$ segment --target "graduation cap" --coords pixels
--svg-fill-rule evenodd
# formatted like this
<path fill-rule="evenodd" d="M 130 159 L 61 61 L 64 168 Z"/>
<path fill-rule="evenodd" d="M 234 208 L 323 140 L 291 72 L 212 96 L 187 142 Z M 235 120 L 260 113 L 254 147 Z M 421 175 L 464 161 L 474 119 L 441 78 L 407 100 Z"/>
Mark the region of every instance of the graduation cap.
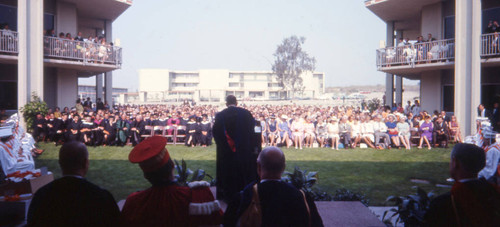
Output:
<path fill-rule="evenodd" d="M 133 148 L 129 155 L 129 161 L 132 163 L 139 163 L 140 168 L 145 172 L 152 172 L 158 170 L 166 164 L 170 158 L 168 151 L 165 146 L 166 146 L 167 142 L 166 138 L 162 136 L 153 136 L 143 141 Z"/>
<path fill-rule="evenodd" d="M 0 138 L 2 138 L 9 137 L 13 135 L 12 128 L 9 126 L 5 127 L 0 127 Z"/>

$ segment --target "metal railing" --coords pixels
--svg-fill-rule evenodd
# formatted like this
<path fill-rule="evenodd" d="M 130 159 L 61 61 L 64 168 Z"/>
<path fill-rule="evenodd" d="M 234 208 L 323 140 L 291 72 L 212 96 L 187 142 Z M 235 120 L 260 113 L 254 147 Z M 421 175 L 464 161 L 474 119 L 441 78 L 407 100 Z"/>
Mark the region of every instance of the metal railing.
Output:
<path fill-rule="evenodd" d="M 498 33 L 494 33 L 490 34 L 485 34 L 481 35 L 481 57 L 487 58 L 492 57 L 499 57 L 500 55 L 500 34 Z"/>
<path fill-rule="evenodd" d="M 14 31 L 8 30 L 0 30 L 0 53 L 13 54 L 17 54 L 18 52 L 18 33 Z"/>
<path fill-rule="evenodd" d="M 413 67 L 417 64 L 430 63 L 453 61 L 454 60 L 455 44 L 455 39 L 447 39 L 445 40 L 439 40 L 428 42 L 414 43 L 410 43 L 406 45 L 402 45 L 395 47 L 382 48 L 377 50 L 377 67 L 386 67 L 406 65 Z"/>
<path fill-rule="evenodd" d="M 90 42 L 71 40 L 53 37 L 44 36 L 43 39 L 44 57 L 51 59 L 71 60 L 76 61 L 83 62 L 84 64 L 91 63 L 114 65 L 117 67 L 121 67 L 122 61 L 122 48 L 120 47 L 112 46 L 108 44 L 101 44 Z M 18 32 L 7 30 L 0 30 L 0 54 L 15 55 L 19 54 L 18 43 L 19 43 L 18 36 Z"/>
<path fill-rule="evenodd" d="M 70 40 L 52 37 L 44 37 L 44 56 L 53 59 L 57 59 L 81 61 L 86 64 L 89 63 L 111 64 L 120 67 L 122 62 L 122 48 L 109 45 L 110 44 L 100 44 L 92 42 Z"/>

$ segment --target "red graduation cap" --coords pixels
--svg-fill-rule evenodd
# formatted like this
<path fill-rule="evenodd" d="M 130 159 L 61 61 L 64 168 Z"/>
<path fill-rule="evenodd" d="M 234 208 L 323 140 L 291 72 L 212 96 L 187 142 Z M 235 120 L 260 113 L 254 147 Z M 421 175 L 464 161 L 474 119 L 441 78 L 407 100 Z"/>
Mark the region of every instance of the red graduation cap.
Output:
<path fill-rule="evenodd" d="M 160 168 L 167 163 L 170 158 L 168 151 L 166 148 L 167 140 L 165 137 L 159 136 L 154 136 L 144 140 L 133 148 L 129 155 L 129 161 L 132 163 L 139 163 L 140 168 L 145 172 L 152 172 Z"/>

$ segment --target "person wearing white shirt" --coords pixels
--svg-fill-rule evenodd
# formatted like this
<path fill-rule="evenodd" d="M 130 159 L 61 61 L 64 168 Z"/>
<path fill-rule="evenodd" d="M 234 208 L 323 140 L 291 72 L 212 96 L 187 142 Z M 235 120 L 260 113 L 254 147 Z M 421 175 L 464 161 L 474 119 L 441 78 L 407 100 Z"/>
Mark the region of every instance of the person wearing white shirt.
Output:
<path fill-rule="evenodd" d="M 494 143 L 486 149 L 486 164 L 484 168 L 479 172 L 478 177 L 479 178 L 484 178 L 487 180 L 492 180 L 497 172 L 498 171 L 498 167 L 500 160 L 500 143 Z"/>
<path fill-rule="evenodd" d="M 373 123 L 370 116 L 367 116 L 361 120 L 362 122 L 360 128 L 362 140 L 370 147 L 373 148 L 375 148 L 374 143 L 373 145 L 374 139 L 374 132 Z"/>
<path fill-rule="evenodd" d="M 383 143 L 385 146 L 385 148 L 389 148 L 390 138 L 387 132 L 387 127 L 385 123 L 379 116 L 377 116 L 374 118 L 374 122 L 373 124 L 375 140 L 374 142 L 377 147 L 380 147 L 380 140 L 381 138 L 385 141 Z"/>

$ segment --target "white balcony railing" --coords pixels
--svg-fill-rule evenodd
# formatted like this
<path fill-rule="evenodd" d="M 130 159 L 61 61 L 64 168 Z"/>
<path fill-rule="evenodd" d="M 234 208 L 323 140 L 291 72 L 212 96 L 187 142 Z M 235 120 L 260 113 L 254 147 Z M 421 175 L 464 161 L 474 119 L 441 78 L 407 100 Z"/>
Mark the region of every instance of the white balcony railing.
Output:
<path fill-rule="evenodd" d="M 18 52 L 18 33 L 14 31 L 8 30 L 0 30 L 0 53 L 5 54 L 17 54 Z"/>
<path fill-rule="evenodd" d="M 57 59 L 81 61 L 84 63 L 93 63 L 110 64 L 118 66 L 121 66 L 122 49 L 119 47 L 112 46 L 108 44 L 101 44 L 90 42 L 69 40 L 60 38 L 50 37 L 44 37 L 44 54 L 46 58 Z"/>
<path fill-rule="evenodd" d="M 112 46 L 108 44 L 100 44 L 91 42 L 77 41 L 45 36 L 43 39 L 44 57 L 50 59 L 71 60 L 81 62 L 85 64 L 90 63 L 113 65 L 117 67 L 121 67 L 122 61 L 122 48 L 120 47 Z M 16 55 L 19 53 L 18 44 L 18 32 L 7 30 L 0 30 L 0 54 L 11 55 Z"/>
<path fill-rule="evenodd" d="M 481 38 L 481 57 L 484 58 L 496 57 L 500 57 L 500 37 L 499 33 L 493 33 L 491 34 L 483 34 Z"/>
<path fill-rule="evenodd" d="M 386 67 L 408 65 L 413 67 L 417 64 L 439 62 L 453 61 L 454 57 L 454 39 L 448 39 L 444 40 L 440 40 L 428 42 L 412 43 L 402 46 L 382 48 L 377 50 L 377 67 Z"/>

